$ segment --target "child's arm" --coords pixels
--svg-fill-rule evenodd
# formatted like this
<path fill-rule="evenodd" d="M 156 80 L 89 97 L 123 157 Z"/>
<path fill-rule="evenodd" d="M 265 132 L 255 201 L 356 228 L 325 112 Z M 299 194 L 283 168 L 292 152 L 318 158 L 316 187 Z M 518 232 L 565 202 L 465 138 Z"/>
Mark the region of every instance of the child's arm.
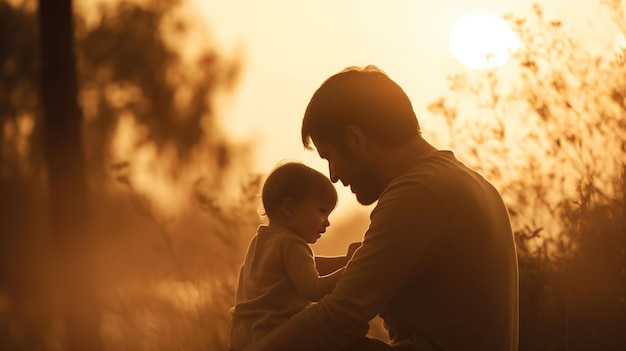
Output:
<path fill-rule="evenodd" d="M 340 279 L 342 275 L 344 269 L 338 269 L 332 273 L 324 276 L 320 276 L 316 281 L 313 287 L 308 290 L 305 294 L 306 298 L 312 301 L 318 301 L 324 296 L 332 291 L 337 283 Z"/>
<path fill-rule="evenodd" d="M 311 259 L 311 249 L 303 242 L 299 241 L 292 247 L 283 251 L 285 253 L 285 263 L 290 279 L 301 294 L 310 301 L 318 301 L 324 296 L 332 291 L 342 275 L 344 269 L 335 265 L 341 262 L 345 266 L 361 243 L 354 243 L 350 245 L 346 256 L 332 257 L 328 260 L 321 259 L 328 262 L 321 263 L 323 266 L 328 263 L 332 263 L 326 267 L 321 267 L 327 270 L 334 268 L 331 272 L 323 271 L 327 274 L 322 274 Z"/>
<path fill-rule="evenodd" d="M 345 267 L 354 254 L 355 251 L 361 246 L 361 242 L 357 242 L 350 244 L 346 256 L 335 256 L 331 257 L 325 256 L 316 256 L 315 259 L 316 267 L 320 275 L 321 276 L 325 276 Z"/>
<path fill-rule="evenodd" d="M 334 272 L 342 268 L 347 264 L 348 260 L 346 256 L 315 256 L 315 264 L 320 276 L 325 276 Z"/>

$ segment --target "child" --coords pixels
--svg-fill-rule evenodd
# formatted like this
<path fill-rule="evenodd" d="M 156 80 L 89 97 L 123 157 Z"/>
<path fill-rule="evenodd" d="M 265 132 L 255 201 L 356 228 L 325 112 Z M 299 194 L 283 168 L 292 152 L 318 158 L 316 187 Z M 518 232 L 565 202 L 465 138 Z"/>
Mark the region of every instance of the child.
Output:
<path fill-rule="evenodd" d="M 270 331 L 331 291 L 340 278 L 344 267 L 361 243 L 351 243 L 346 256 L 328 257 L 314 257 L 311 249 L 308 244 L 313 244 L 319 239 L 329 225 L 328 217 L 338 201 L 336 190 L 328 178 L 319 172 L 300 163 L 289 162 L 279 166 L 269 175 L 262 189 L 262 202 L 269 225 L 261 225 L 249 245 L 244 262 L 240 270 L 235 305 L 231 310 L 230 340 L 229 349 L 234 350 L 241 350 L 258 340 Z"/>

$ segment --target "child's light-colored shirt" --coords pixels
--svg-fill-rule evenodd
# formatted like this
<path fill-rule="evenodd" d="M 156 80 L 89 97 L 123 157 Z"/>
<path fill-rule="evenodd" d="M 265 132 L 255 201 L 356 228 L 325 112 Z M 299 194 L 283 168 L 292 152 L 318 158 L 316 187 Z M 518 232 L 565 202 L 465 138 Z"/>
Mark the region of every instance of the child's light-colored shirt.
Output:
<path fill-rule="evenodd" d="M 308 306 L 310 302 L 306 297 L 314 286 L 319 276 L 315 263 L 312 250 L 306 241 L 296 234 L 283 227 L 259 226 L 257 233 L 252 239 L 249 245 L 244 262 L 240 269 L 235 305 L 231 310 L 230 343 L 228 348 L 240 350 L 251 344 L 288 319 Z"/>

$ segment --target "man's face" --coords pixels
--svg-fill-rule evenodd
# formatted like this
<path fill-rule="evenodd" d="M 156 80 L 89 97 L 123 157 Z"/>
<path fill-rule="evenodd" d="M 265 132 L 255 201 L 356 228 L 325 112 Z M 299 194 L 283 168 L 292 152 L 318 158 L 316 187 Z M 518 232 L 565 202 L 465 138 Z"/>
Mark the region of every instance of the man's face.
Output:
<path fill-rule="evenodd" d="M 368 164 L 367 160 L 344 148 L 338 148 L 334 145 L 313 140 L 315 146 L 318 151 L 320 157 L 327 160 L 329 169 L 329 176 L 333 184 L 340 180 L 345 187 L 349 186 L 352 192 L 356 195 L 357 201 L 363 205 L 369 205 L 378 199 L 385 188 L 385 184 L 381 180 L 376 169 L 372 165 Z"/>

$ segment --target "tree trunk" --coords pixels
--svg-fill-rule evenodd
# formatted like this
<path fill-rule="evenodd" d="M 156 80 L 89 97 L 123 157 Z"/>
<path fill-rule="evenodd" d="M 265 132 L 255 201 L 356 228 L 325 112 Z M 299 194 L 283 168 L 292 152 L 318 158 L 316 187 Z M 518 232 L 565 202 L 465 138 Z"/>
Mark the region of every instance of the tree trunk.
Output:
<path fill-rule="evenodd" d="M 39 0 L 39 15 L 42 69 L 41 74 L 41 97 L 44 119 L 44 153 L 47 164 L 50 213 L 50 230 L 57 256 L 59 285 L 63 299 L 63 310 L 66 332 L 67 350 L 101 350 L 102 346 L 99 334 L 99 307 L 94 288 L 94 277 L 88 202 L 84 155 L 81 137 L 81 126 L 82 114 L 77 102 L 78 83 L 74 50 L 74 41 L 72 7 L 72 0 Z"/>

